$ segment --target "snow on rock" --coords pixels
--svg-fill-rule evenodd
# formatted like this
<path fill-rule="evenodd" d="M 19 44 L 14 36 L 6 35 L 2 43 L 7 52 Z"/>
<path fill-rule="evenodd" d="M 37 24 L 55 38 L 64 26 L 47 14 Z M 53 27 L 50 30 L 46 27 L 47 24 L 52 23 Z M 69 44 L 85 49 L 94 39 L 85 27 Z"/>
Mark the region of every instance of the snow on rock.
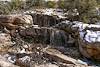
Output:
<path fill-rule="evenodd" d="M 78 40 L 79 44 L 79 49 L 82 55 L 88 58 L 99 60 L 100 60 L 100 25 L 90 24 L 80 24 L 78 25 L 79 29 L 79 36 L 80 34 L 79 38 L 81 39 Z"/>
<path fill-rule="evenodd" d="M 80 32 L 79 33 L 81 38 L 83 39 L 83 37 L 86 37 L 84 38 L 87 42 L 91 42 L 89 43 L 94 42 L 100 42 L 99 38 L 100 40 L 100 31 L 94 31 L 92 30 L 93 29 L 84 31 L 87 27 L 90 28 L 100 28 L 100 25 L 96 25 L 90 24 L 91 25 L 87 24 L 80 24 L 79 26 L 79 30 Z M 84 36 L 84 35 L 85 35 L 86 36 Z"/>
<path fill-rule="evenodd" d="M 21 60 L 21 61 L 26 63 L 30 61 L 32 59 L 28 56 L 23 57 L 18 59 Z"/>

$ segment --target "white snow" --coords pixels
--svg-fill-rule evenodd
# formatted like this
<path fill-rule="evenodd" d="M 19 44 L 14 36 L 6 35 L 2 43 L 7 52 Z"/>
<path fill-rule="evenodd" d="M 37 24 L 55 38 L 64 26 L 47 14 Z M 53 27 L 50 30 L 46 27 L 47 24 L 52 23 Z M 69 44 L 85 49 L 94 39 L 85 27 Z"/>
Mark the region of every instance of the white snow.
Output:
<path fill-rule="evenodd" d="M 54 10 L 52 9 L 47 9 L 43 11 L 43 14 L 48 15 L 52 15 L 54 12 Z"/>
<path fill-rule="evenodd" d="M 91 28 L 91 27 L 94 28 L 100 28 L 100 25 L 90 24 L 91 25 L 87 24 L 80 24 L 80 23 L 76 25 L 79 27 L 79 31 L 80 37 L 82 40 L 85 35 L 85 38 L 84 38 L 86 41 L 91 43 L 92 42 L 100 42 L 100 31 L 93 31 L 92 29 L 90 30 L 83 31 L 86 27 Z M 85 34 L 86 32 L 86 36 Z"/>
<path fill-rule="evenodd" d="M 100 28 L 100 25 L 96 25 L 92 24 L 88 26 L 89 28 L 93 27 L 96 28 Z"/>
<path fill-rule="evenodd" d="M 23 62 L 27 62 L 31 60 L 32 59 L 28 56 L 23 57 L 18 59 L 21 60 Z"/>

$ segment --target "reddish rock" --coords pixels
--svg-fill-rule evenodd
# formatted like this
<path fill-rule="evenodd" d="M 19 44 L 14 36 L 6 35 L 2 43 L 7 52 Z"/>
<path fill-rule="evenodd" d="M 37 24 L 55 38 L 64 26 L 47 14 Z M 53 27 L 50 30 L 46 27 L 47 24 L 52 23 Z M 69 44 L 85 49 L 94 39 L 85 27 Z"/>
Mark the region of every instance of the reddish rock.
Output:
<path fill-rule="evenodd" d="M 4 16 L 0 16 L 0 25 L 5 26 L 3 27 L 7 27 L 6 28 L 11 30 L 19 28 L 20 26 L 24 26 L 25 27 L 33 24 L 33 21 L 31 16 L 29 15 L 2 15 Z"/>

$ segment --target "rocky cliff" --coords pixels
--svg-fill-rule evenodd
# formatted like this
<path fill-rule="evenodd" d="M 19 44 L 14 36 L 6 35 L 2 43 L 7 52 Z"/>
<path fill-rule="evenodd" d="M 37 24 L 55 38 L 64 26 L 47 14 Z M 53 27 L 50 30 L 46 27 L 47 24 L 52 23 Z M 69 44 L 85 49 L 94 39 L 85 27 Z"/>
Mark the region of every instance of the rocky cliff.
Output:
<path fill-rule="evenodd" d="M 9 63 L 15 64 L 21 67 L 28 67 L 37 66 L 37 64 L 47 64 L 47 67 L 51 62 L 51 66 L 59 67 L 59 66 L 63 67 L 63 66 L 67 67 L 74 66 L 88 66 L 88 63 L 80 60 L 81 61 L 77 60 L 82 58 L 82 55 L 87 58 L 98 60 L 100 60 L 100 45 L 99 38 L 100 32 L 99 27 L 100 29 L 100 25 L 89 24 L 85 24 L 80 22 L 75 21 L 73 22 L 68 21 L 65 17 L 63 18 L 58 15 L 50 15 L 42 13 L 42 14 L 38 12 L 39 13 L 31 13 L 15 15 L 10 15 L 0 16 L 0 54 L 2 58 L 2 55 L 5 59 L 6 57 L 7 62 L 4 63 L 6 63 L 11 62 Z M 3 67 L 6 67 L 4 66 L 0 65 Z M 89 65 L 91 65 L 90 63 Z M 14 67 L 16 67 L 15 65 Z"/>

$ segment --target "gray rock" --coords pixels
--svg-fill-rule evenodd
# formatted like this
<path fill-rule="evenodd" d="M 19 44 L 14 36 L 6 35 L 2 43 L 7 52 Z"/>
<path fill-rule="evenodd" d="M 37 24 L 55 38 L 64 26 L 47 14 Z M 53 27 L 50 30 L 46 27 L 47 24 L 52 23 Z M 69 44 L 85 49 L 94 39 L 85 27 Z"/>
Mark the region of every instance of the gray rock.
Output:
<path fill-rule="evenodd" d="M 33 42 L 36 43 L 48 44 L 55 45 L 66 45 L 67 37 L 64 31 L 55 29 L 55 28 L 41 27 L 36 27 L 38 28 L 34 27 L 30 27 L 32 28 L 26 28 L 28 29 L 22 30 L 20 31 L 20 35 L 24 37 L 25 38 L 31 38 L 31 41 L 33 38 Z"/>

